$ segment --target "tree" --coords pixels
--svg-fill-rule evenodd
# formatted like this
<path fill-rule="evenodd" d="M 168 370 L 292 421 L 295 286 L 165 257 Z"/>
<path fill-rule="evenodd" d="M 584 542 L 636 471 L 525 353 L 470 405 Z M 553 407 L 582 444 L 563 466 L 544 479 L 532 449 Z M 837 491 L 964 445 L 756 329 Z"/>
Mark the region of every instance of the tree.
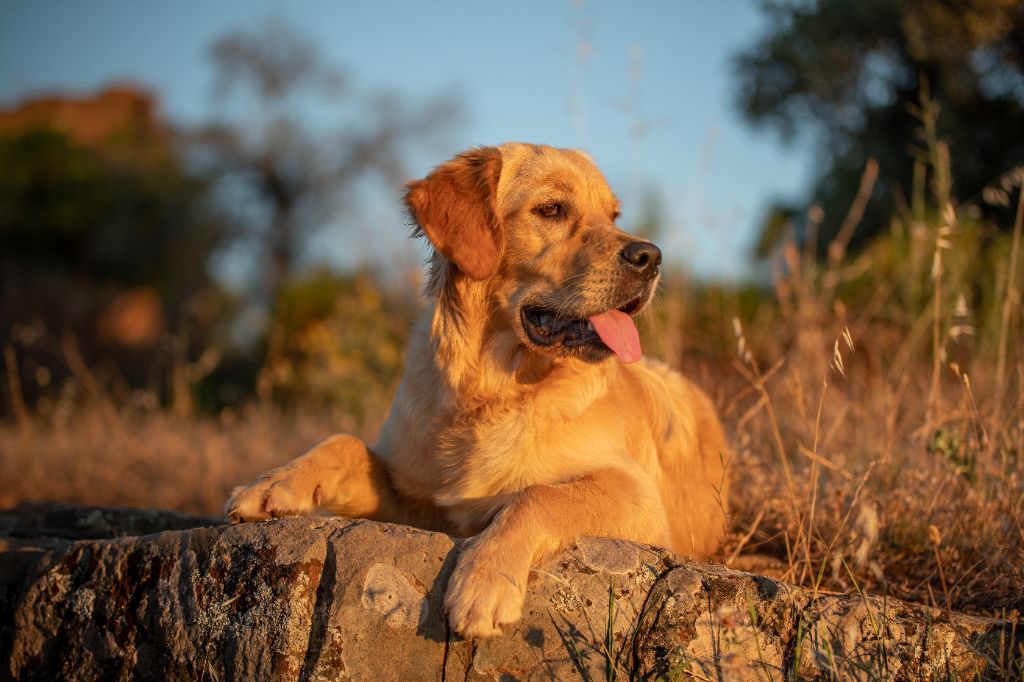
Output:
<path fill-rule="evenodd" d="M 67 95 L 31 99 L 0 113 L 0 327 L 5 354 L 4 369 L 22 380 L 5 382 L 11 407 L 25 401 L 30 402 L 61 383 L 82 353 L 85 362 L 102 365 L 123 385 L 163 390 L 168 367 L 190 361 L 193 348 L 204 344 L 221 312 L 219 294 L 209 275 L 209 260 L 228 234 L 227 223 L 209 200 L 210 180 L 191 170 L 180 153 L 177 132 L 158 113 L 157 100 L 137 87 L 119 86 L 89 96 Z"/>
<path fill-rule="evenodd" d="M 224 104 L 232 108 L 199 133 L 200 155 L 214 166 L 241 229 L 237 239 L 262 262 L 255 297 L 269 312 L 266 347 L 256 385 L 258 395 L 265 398 L 284 386 L 280 369 L 303 350 L 289 347 L 305 337 L 292 333 L 297 324 L 288 308 L 296 305 L 295 296 L 288 293 L 305 242 L 349 204 L 357 188 L 365 188 L 364 180 L 385 179 L 390 189 L 406 178 L 401 159 L 412 144 L 428 141 L 455 122 L 459 111 L 451 98 L 442 95 L 422 104 L 411 104 L 392 93 L 357 89 L 348 73 L 325 58 L 308 37 L 282 21 L 268 21 L 255 29 L 234 31 L 216 40 L 209 51 L 215 68 L 216 88 Z M 319 320 L 309 319 L 304 324 L 314 325 Z M 308 290 L 299 286 L 292 293 Z"/>
<path fill-rule="evenodd" d="M 870 158 L 878 161 L 879 179 L 852 244 L 862 244 L 885 228 L 892 211 L 908 205 L 915 192 L 915 164 L 919 188 L 923 181 L 917 141 L 922 126 L 918 104 L 924 95 L 939 107 L 937 135 L 950 145 L 954 193 L 965 199 L 975 199 L 985 186 L 1024 161 L 1024 4 L 1017 0 L 823 0 L 800 2 L 775 0 L 763 6 L 771 27 L 761 40 L 736 58 L 738 107 L 751 124 L 773 128 L 788 140 L 810 133 L 819 141 L 820 168 L 809 197 L 825 211 L 815 245 L 821 255 L 839 231 Z M 766 220 L 759 251 L 768 251 L 794 207 L 778 205 Z"/>
<path fill-rule="evenodd" d="M 210 52 L 216 71 L 216 90 L 240 106 L 233 117 L 210 124 L 200 137 L 207 153 L 218 163 L 228 184 L 235 190 L 234 202 L 254 204 L 258 209 L 244 216 L 248 235 L 265 246 L 263 280 L 267 299 L 275 302 L 289 279 L 304 241 L 333 216 L 349 197 L 358 180 L 378 175 L 395 184 L 403 178 L 402 153 L 409 144 L 427 139 L 454 122 L 457 111 L 451 99 L 441 96 L 421 106 L 411 106 L 388 92 L 359 93 L 345 71 L 327 61 L 310 39 L 283 22 L 270 21 L 254 30 L 233 31 L 214 42 Z M 326 110 L 339 127 L 315 125 L 316 114 Z"/>
<path fill-rule="evenodd" d="M 0 114 L 0 268 L 5 273 L 3 292 L 24 300 L 42 289 L 45 278 L 60 277 L 79 282 L 79 288 L 107 287 L 114 290 L 138 286 L 155 287 L 171 313 L 210 281 L 206 261 L 225 236 L 226 226 L 207 201 L 208 179 L 189 171 L 178 155 L 174 130 L 155 114 L 156 102 L 147 92 L 119 86 L 88 97 L 59 97 L 31 100 Z M 33 306 L 20 305 L 12 298 L 7 304 L 31 311 Z"/>

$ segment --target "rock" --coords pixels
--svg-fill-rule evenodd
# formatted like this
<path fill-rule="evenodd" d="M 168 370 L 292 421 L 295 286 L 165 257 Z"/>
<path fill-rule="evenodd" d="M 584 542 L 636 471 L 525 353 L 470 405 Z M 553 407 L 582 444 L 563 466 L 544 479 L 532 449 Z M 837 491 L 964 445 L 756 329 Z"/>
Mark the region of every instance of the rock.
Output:
<path fill-rule="evenodd" d="M 1 677 L 20 679 L 285 679 L 420 680 L 605 679 L 613 665 L 620 679 L 688 678 L 751 679 L 830 676 L 911 678 L 999 676 L 1000 668 L 1024 657 L 1024 627 L 1017 632 L 1010 623 L 945 613 L 890 599 L 817 595 L 768 578 L 706 564 L 688 563 L 666 551 L 608 539 L 585 539 L 538 567 L 531 576 L 523 620 L 500 638 L 467 642 L 448 630 L 441 608 L 446 582 L 457 555 L 458 541 L 442 534 L 362 520 L 314 517 L 230 526 L 165 512 L 33 506 L 0 515 L 0 531 L 7 550 L 0 555 L 0 653 Z"/>

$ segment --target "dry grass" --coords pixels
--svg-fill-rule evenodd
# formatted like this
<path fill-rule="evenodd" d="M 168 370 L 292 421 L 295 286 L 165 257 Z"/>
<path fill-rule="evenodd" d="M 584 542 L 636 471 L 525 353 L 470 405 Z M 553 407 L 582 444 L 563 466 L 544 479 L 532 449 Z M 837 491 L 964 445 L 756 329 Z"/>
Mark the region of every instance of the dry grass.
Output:
<path fill-rule="evenodd" d="M 956 211 L 946 195 L 940 209 L 917 220 L 913 216 L 852 263 L 843 262 L 845 244 L 831 245 L 829 262 L 820 264 L 790 242 L 783 246 L 775 283 L 777 305 L 766 322 L 763 308 L 750 324 L 734 319 L 737 347 L 733 367 L 742 381 L 717 390 L 736 448 L 734 467 L 734 538 L 731 552 L 765 552 L 785 560 L 787 580 L 818 589 L 845 592 L 861 588 L 947 608 L 1007 616 L 1024 611 L 1024 357 L 1021 329 L 1020 244 L 1024 202 L 1020 170 L 1013 176 L 1019 198 L 1012 236 L 987 251 L 977 249 L 980 228 L 971 222 L 969 206 Z"/>
<path fill-rule="evenodd" d="M 762 375 L 752 358 L 737 367 L 748 385 L 733 392 L 725 416 L 735 441 L 733 553 L 762 552 L 785 561 L 785 580 L 823 590 L 849 592 L 855 587 L 939 606 L 992 614 L 1024 610 L 1024 467 L 1020 455 L 1024 440 L 1018 404 L 1011 419 L 995 420 L 996 409 L 990 401 L 992 376 L 961 374 L 961 383 L 944 376 L 943 398 L 929 406 L 933 375 L 927 361 L 901 368 L 890 365 L 892 354 L 860 349 L 876 341 L 864 330 L 851 351 L 841 331 L 839 344 L 821 343 L 812 355 L 794 348 Z M 974 395 L 973 382 L 987 387 L 982 398 Z"/>
<path fill-rule="evenodd" d="M 60 424 L 35 424 L 27 430 L 11 424 L 0 425 L 0 478 L 6 483 L 0 494 L 0 509 L 28 501 L 58 501 L 86 504 L 161 508 L 219 517 L 231 488 L 295 457 L 316 442 L 338 431 L 360 432 L 351 418 L 327 413 L 284 412 L 276 408 L 255 406 L 236 412 L 226 412 L 217 417 L 182 418 L 165 411 L 143 412 L 115 412 L 94 408 L 81 408 Z"/>

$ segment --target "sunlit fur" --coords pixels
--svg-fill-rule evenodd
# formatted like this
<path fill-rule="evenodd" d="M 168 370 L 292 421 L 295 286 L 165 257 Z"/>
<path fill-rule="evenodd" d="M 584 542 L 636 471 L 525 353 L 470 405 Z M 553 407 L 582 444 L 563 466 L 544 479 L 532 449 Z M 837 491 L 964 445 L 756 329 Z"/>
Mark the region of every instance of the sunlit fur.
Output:
<path fill-rule="evenodd" d="M 426 287 L 429 308 L 414 330 L 399 391 L 377 444 L 370 449 L 352 436 L 338 436 L 231 496 L 227 512 L 236 521 L 312 511 L 318 506 L 340 514 L 403 522 L 474 537 L 464 548 L 449 583 L 446 603 L 452 628 L 467 636 L 489 636 L 519 618 L 530 567 L 546 554 L 582 535 L 611 536 L 665 546 L 687 555 L 706 556 L 716 550 L 725 532 L 727 447 L 713 405 L 697 387 L 656 360 L 626 365 L 609 355 L 598 361 L 559 348 L 534 346 L 521 327 L 520 307 L 541 303 L 574 320 L 617 307 L 640 294 L 649 299 L 654 283 L 642 285 L 624 275 L 618 253 L 632 238 L 614 225 L 619 203 L 588 155 L 578 151 L 514 143 L 468 151 L 408 187 L 407 203 L 419 229 L 435 245 Z M 555 201 L 567 207 L 564 220 L 547 219 L 534 209 Z"/>

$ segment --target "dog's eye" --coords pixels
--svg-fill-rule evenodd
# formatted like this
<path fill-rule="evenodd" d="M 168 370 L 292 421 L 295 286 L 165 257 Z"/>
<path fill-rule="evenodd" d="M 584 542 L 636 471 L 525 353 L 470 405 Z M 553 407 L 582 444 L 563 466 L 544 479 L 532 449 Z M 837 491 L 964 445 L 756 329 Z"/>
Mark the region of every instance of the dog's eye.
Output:
<path fill-rule="evenodd" d="M 543 204 L 535 208 L 534 212 L 544 218 L 557 218 L 565 215 L 565 208 L 560 202 L 550 202 L 549 203 Z"/>

